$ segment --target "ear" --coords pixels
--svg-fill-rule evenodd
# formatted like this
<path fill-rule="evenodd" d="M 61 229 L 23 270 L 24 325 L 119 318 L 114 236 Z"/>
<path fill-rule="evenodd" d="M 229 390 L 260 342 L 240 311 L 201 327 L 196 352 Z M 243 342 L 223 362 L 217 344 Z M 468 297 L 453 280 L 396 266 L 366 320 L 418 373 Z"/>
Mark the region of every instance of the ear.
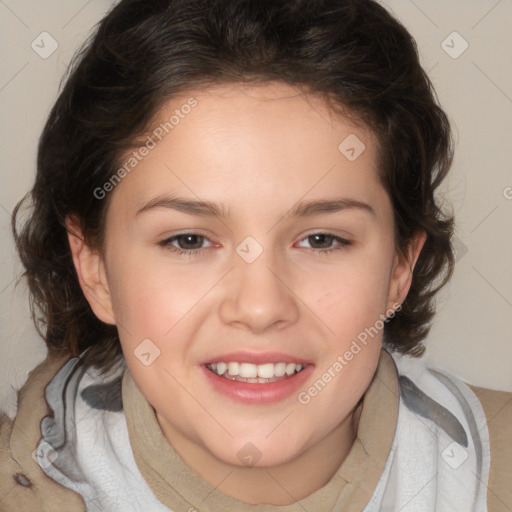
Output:
<path fill-rule="evenodd" d="M 396 253 L 393 268 L 391 275 L 388 297 L 388 309 L 395 310 L 398 304 L 402 304 L 406 298 L 412 282 L 414 268 L 426 240 L 426 232 L 422 230 L 416 233 L 403 253 Z"/>
<path fill-rule="evenodd" d="M 110 292 L 107 281 L 105 265 L 101 254 L 86 244 L 80 227 L 76 218 L 68 215 L 66 218 L 66 224 L 68 235 L 68 239 L 74 264 L 81 288 L 94 313 L 99 319 L 105 323 L 115 325 L 115 321 Z"/>

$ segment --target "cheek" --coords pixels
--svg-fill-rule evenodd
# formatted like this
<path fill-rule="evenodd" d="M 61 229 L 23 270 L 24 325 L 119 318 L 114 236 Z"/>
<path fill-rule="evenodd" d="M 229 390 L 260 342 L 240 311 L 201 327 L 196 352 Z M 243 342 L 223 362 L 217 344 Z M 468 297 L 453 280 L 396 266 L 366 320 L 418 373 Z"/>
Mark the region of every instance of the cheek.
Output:
<path fill-rule="evenodd" d="M 186 315 L 206 292 L 208 284 L 199 273 L 181 272 L 175 268 L 172 272 L 161 258 L 156 261 L 141 260 L 133 255 L 127 254 L 109 275 L 109 284 L 116 318 L 129 325 L 129 330 L 144 336 L 154 335 L 160 337 L 164 336 L 173 325 Z"/>
<path fill-rule="evenodd" d="M 385 312 L 389 282 L 387 270 L 383 263 L 366 264 L 360 262 L 356 265 L 351 265 L 346 268 L 334 268 L 312 284 L 308 293 L 315 298 L 315 311 L 322 320 L 335 332 L 337 336 L 347 340 L 347 335 L 356 335 L 358 331 L 373 324 L 379 318 L 380 314 Z"/>

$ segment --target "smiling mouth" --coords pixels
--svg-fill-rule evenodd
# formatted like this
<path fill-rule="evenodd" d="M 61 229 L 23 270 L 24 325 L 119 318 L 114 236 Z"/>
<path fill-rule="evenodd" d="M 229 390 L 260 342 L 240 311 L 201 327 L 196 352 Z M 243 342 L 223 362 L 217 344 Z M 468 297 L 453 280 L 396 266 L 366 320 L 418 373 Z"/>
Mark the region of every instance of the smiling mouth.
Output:
<path fill-rule="evenodd" d="M 274 364 L 270 363 L 257 365 L 249 363 L 231 362 L 228 363 L 222 362 L 216 363 L 209 363 L 205 365 L 208 370 L 220 377 L 229 380 L 247 383 L 257 383 L 262 384 L 281 381 L 289 379 L 301 372 L 306 366 L 302 364 L 288 363 L 283 362 Z"/>

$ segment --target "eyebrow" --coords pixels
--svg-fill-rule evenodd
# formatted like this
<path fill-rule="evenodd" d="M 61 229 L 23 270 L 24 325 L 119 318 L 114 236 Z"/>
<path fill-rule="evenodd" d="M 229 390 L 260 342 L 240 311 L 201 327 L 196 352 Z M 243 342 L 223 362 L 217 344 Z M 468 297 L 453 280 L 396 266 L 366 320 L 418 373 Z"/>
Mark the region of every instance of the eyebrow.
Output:
<path fill-rule="evenodd" d="M 208 201 L 192 200 L 177 197 L 165 196 L 158 196 L 148 202 L 137 211 L 136 215 L 158 208 L 165 208 L 174 210 L 191 215 L 217 217 L 226 218 L 230 218 L 230 210 L 225 208 L 224 205 Z M 286 215 L 290 217 L 307 217 L 316 215 L 337 213 L 341 211 L 354 209 L 367 212 L 376 218 L 376 212 L 370 205 L 362 201 L 350 198 L 336 198 L 334 199 L 329 199 L 301 202 L 294 206 Z"/>

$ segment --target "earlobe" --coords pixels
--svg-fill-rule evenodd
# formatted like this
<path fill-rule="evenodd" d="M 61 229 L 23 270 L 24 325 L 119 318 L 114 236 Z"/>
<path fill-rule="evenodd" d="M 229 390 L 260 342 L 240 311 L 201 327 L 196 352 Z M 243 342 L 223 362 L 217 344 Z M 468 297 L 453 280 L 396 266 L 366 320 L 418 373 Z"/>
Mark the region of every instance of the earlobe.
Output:
<path fill-rule="evenodd" d="M 411 285 L 415 266 L 426 240 L 427 235 L 425 231 L 420 231 L 412 238 L 406 250 L 403 254 L 396 254 L 390 282 L 388 297 L 388 308 L 395 309 L 394 305 L 403 303 L 409 291 Z"/>
<path fill-rule="evenodd" d="M 98 318 L 105 323 L 115 325 L 116 323 L 113 310 L 110 292 L 106 276 L 105 265 L 101 254 L 96 250 L 90 247 L 85 241 L 78 222 L 74 217 L 66 216 L 66 224 L 69 244 L 77 276 L 82 290 L 93 311 Z"/>

